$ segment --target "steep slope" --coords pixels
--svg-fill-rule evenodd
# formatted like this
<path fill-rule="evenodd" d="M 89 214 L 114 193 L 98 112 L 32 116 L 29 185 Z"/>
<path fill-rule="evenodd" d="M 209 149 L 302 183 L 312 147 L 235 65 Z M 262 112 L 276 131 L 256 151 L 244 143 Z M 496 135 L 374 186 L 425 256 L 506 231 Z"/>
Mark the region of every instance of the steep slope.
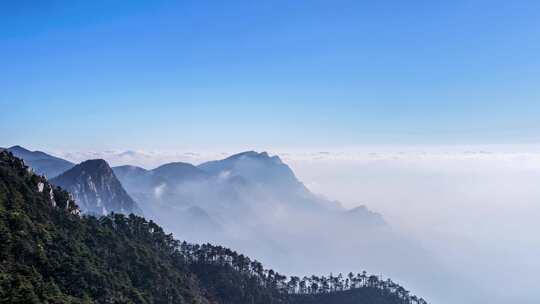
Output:
<path fill-rule="evenodd" d="M 29 172 L 23 162 L 6 152 L 0 152 L 0 283 L 0 300 L 6 303 L 182 303 L 261 304 L 275 303 L 292 304 L 336 304 L 341 303 L 370 304 L 406 304 L 427 303 L 409 295 L 405 289 L 389 280 L 384 281 L 375 276 L 368 276 L 364 273 L 321 277 L 286 277 L 235 251 L 219 246 L 182 243 L 165 234 L 159 225 L 134 215 L 126 216 L 119 214 L 98 218 L 91 216 L 79 217 L 77 207 L 67 192 L 53 186 L 45 179 Z"/>
<path fill-rule="evenodd" d="M 50 181 L 52 183 L 61 187 L 73 194 L 81 209 L 85 213 L 105 215 L 111 212 L 128 214 L 130 213 L 141 214 L 141 211 L 134 200 L 130 197 L 116 177 L 113 171 L 105 161 L 100 159 L 89 160 L 79 164 Z"/>
<path fill-rule="evenodd" d="M 38 174 L 47 176 L 48 178 L 52 178 L 73 167 L 75 164 L 63 159 L 56 157 L 50 155 L 40 151 L 30 151 L 20 146 L 14 146 L 7 149 L 17 157 L 23 159 L 27 165 L 28 165 Z"/>

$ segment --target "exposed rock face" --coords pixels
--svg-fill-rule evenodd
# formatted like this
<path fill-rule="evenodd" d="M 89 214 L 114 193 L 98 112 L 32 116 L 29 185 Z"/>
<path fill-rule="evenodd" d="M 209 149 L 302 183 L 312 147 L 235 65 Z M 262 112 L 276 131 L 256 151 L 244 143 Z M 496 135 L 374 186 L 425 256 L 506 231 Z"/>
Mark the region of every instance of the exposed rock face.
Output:
<path fill-rule="evenodd" d="M 111 212 L 128 214 L 132 213 L 137 214 L 142 214 L 136 203 L 126 192 L 110 167 L 107 162 L 101 159 L 89 160 L 77 165 L 59 176 L 51 180 L 52 183 L 65 189 L 71 193 L 80 206 L 83 213 L 105 215 Z"/>
<path fill-rule="evenodd" d="M 4 149 L 0 151 L 0 161 L 3 165 L 15 169 L 22 176 L 26 175 L 29 181 L 37 191 L 46 197 L 46 199 L 52 207 L 62 208 L 75 215 L 80 215 L 80 210 L 72 196 L 66 192 L 50 183 L 46 177 L 36 174 L 32 170 L 28 170 L 29 168 L 23 160 L 14 157 L 12 153 Z"/>

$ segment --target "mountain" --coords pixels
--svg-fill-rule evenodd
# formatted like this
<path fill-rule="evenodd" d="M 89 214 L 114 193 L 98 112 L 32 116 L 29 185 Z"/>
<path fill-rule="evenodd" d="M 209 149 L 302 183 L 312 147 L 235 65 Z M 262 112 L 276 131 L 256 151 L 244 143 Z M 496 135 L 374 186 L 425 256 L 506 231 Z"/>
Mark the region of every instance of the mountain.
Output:
<path fill-rule="evenodd" d="M 261 210 L 266 209 L 282 210 L 286 208 L 299 209 L 291 212 L 301 212 L 310 213 L 316 210 L 335 209 L 337 205 L 322 199 L 311 193 L 296 177 L 290 168 L 276 156 L 270 156 L 265 152 L 259 153 L 251 151 L 231 156 L 225 159 L 205 163 L 198 166 L 179 162 L 165 164 L 151 170 L 133 166 L 121 166 L 112 168 L 130 195 L 138 202 L 146 215 L 159 222 L 172 231 L 182 231 L 187 238 L 194 241 L 216 241 L 243 248 L 245 244 L 263 248 L 259 244 L 270 232 L 261 230 L 267 220 L 260 217 L 272 214 Z M 196 214 L 205 216 L 192 216 L 193 210 L 198 210 Z M 268 238 L 264 243 L 275 243 Z"/>
<path fill-rule="evenodd" d="M 292 304 L 426 304 L 424 300 L 411 295 L 402 287 L 395 283 L 364 272 L 358 274 L 299 277 L 287 277 L 271 269 L 265 269 L 262 264 L 228 248 L 208 244 L 198 245 L 176 240 L 155 223 L 134 215 L 114 214 L 98 218 L 91 216 L 80 217 L 77 206 L 68 193 L 29 171 L 22 161 L 6 151 L 0 151 L 0 288 L 0 300 L 6 303 L 122 303 L 265 304 L 271 303 Z"/>
<path fill-rule="evenodd" d="M 276 187 L 284 187 L 287 189 L 294 189 L 298 191 L 308 191 L 298 180 L 291 169 L 285 164 L 281 160 L 278 156 L 274 156 L 270 157 L 267 152 L 263 152 L 259 153 L 254 151 L 248 151 L 233 155 L 225 159 L 206 162 L 199 165 L 197 168 L 214 175 L 240 176 L 252 182 L 260 185 Z"/>
<path fill-rule="evenodd" d="M 182 178 L 165 177 L 153 170 L 132 167 L 122 168 L 123 176 L 117 175 L 128 193 L 138 202 L 146 217 L 158 222 L 167 230 L 189 241 L 217 243 L 240 250 L 272 266 L 279 271 L 290 273 L 328 272 L 366 267 L 372 272 L 381 273 L 404 280 L 415 290 L 429 290 L 433 285 L 432 273 L 448 273 L 447 269 L 415 240 L 396 226 L 386 222 L 384 217 L 363 204 L 357 204 L 355 208 L 347 208 L 339 203 L 312 193 L 296 176 L 293 170 L 280 158 L 264 152 L 248 151 L 196 166 L 203 174 L 189 166 L 180 166 L 196 173 L 193 179 L 189 174 L 178 175 Z"/>
<path fill-rule="evenodd" d="M 265 152 L 246 151 L 220 160 L 211 161 L 195 166 L 185 163 L 171 163 L 149 170 L 133 166 L 113 167 L 114 172 L 126 190 L 137 202 L 147 217 L 162 224 L 169 231 L 181 235 L 189 241 L 218 243 L 237 248 L 282 270 L 302 273 L 310 269 L 326 272 L 332 269 L 318 262 L 328 256 L 340 254 L 346 258 L 331 262 L 342 270 L 355 265 L 356 258 L 365 260 L 379 272 L 393 270 L 388 260 L 397 260 L 392 251 L 385 250 L 389 245 L 400 243 L 399 237 L 393 235 L 382 216 L 362 206 L 348 210 L 339 203 L 323 198 L 313 193 L 297 178 L 292 169 L 277 156 L 272 156 Z M 371 245 L 374 251 L 358 250 Z M 317 248 L 317 243 L 333 244 Z"/>
<path fill-rule="evenodd" d="M 288 207 L 297 207 L 309 210 L 318 209 L 341 209 L 339 203 L 327 200 L 314 194 L 307 189 L 303 183 L 298 180 L 294 173 L 288 165 L 282 162 L 279 156 L 271 156 L 266 152 L 247 151 L 233 155 L 222 160 L 209 161 L 201 164 L 197 167 L 213 176 L 232 178 L 237 178 L 244 181 L 249 184 L 249 188 L 258 192 L 274 202 L 282 202 L 287 203 Z"/>
<path fill-rule="evenodd" d="M 291 169 L 277 156 L 269 156 L 267 152 L 258 153 L 254 151 L 249 151 L 233 155 L 225 159 L 207 162 L 196 166 L 186 163 L 177 162 L 165 164 L 152 170 L 148 170 L 134 166 L 125 166 L 113 167 L 114 171 L 128 192 L 135 197 L 145 201 L 158 201 L 176 206 L 190 204 L 196 199 L 198 207 L 214 209 L 218 208 L 227 209 L 233 206 L 251 209 L 253 204 L 267 200 L 286 203 L 292 207 L 306 207 L 306 209 L 341 209 L 338 203 L 326 200 L 311 193 L 296 177 Z M 210 206 L 204 206 L 206 201 Z"/>
<path fill-rule="evenodd" d="M 116 177 L 113 171 L 106 161 L 99 159 L 85 161 L 79 164 L 51 180 L 51 183 L 61 187 L 72 193 L 84 213 L 106 215 L 111 212 L 127 214 L 131 213 L 140 214 L 142 213 L 135 201 L 130 197 Z"/>
<path fill-rule="evenodd" d="M 74 164 L 66 160 L 56 157 L 50 155 L 40 151 L 31 151 L 24 148 L 20 146 L 14 146 L 7 149 L 17 157 L 23 159 L 27 165 L 28 165 L 38 174 L 47 176 L 48 178 L 52 178 L 69 169 L 73 167 Z"/>

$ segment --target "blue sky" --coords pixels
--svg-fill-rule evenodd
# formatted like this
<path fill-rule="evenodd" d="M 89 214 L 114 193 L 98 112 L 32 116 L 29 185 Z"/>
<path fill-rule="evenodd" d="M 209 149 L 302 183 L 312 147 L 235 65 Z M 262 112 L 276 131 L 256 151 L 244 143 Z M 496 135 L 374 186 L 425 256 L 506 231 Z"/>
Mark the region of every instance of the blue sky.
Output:
<path fill-rule="evenodd" d="M 41 149 L 148 149 L 309 147 L 377 145 L 492 144 L 528 144 L 540 141 L 540 1 L 363 1 L 192 1 L 13 1 L 0 4 L 0 146 L 18 144 Z"/>

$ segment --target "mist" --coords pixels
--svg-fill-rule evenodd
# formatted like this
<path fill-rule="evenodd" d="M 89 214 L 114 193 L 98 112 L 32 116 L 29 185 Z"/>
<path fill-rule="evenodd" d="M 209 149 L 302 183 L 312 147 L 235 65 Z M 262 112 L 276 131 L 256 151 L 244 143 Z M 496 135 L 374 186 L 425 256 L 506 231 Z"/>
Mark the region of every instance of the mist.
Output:
<path fill-rule="evenodd" d="M 448 289 L 458 291 L 454 298 L 469 303 L 538 303 L 540 297 L 535 290 L 540 264 L 537 258 L 540 252 L 539 222 L 540 210 L 540 155 L 536 147 L 500 147 L 417 149 L 397 149 L 381 153 L 373 152 L 312 154 L 308 157 L 289 159 L 291 165 L 299 177 L 314 191 L 339 200 L 345 204 L 367 204 L 369 208 L 382 214 L 389 223 L 414 239 L 446 268 L 460 275 L 457 281 L 475 284 L 470 288 L 449 284 Z"/>
<path fill-rule="evenodd" d="M 275 151 L 311 191 L 330 200 L 337 200 L 345 210 L 364 205 L 372 211 L 381 214 L 387 224 L 384 228 L 371 226 L 359 227 L 356 220 L 349 223 L 342 218 L 322 217 L 291 208 L 266 193 L 254 192 L 242 193 L 242 214 L 228 213 L 225 207 L 217 218 L 221 222 L 220 232 L 196 230 L 197 234 L 190 234 L 188 216 L 183 227 L 172 212 L 163 224 L 180 237 L 186 236 L 191 241 L 209 241 L 236 248 L 281 272 L 292 275 L 317 274 L 365 270 L 391 278 L 434 303 L 538 303 L 540 296 L 534 291 L 537 284 L 536 274 L 540 271 L 540 243 L 538 219 L 540 215 L 540 148 L 532 146 L 473 146 L 469 147 L 368 147 L 360 149 L 322 150 L 318 152 L 294 151 Z M 196 164 L 211 159 L 218 159 L 227 154 L 222 152 L 178 153 L 133 151 L 129 153 L 109 151 L 104 153 L 92 152 L 92 157 L 101 156 L 114 165 L 130 164 L 148 167 L 170 161 L 188 161 Z M 182 194 L 200 198 L 202 208 L 214 216 L 208 206 L 219 193 L 200 191 L 207 188 L 206 182 L 175 185 Z M 62 156 L 75 160 L 87 157 L 87 153 L 71 153 Z M 160 188 L 153 193 L 161 197 L 164 189 Z"/>

